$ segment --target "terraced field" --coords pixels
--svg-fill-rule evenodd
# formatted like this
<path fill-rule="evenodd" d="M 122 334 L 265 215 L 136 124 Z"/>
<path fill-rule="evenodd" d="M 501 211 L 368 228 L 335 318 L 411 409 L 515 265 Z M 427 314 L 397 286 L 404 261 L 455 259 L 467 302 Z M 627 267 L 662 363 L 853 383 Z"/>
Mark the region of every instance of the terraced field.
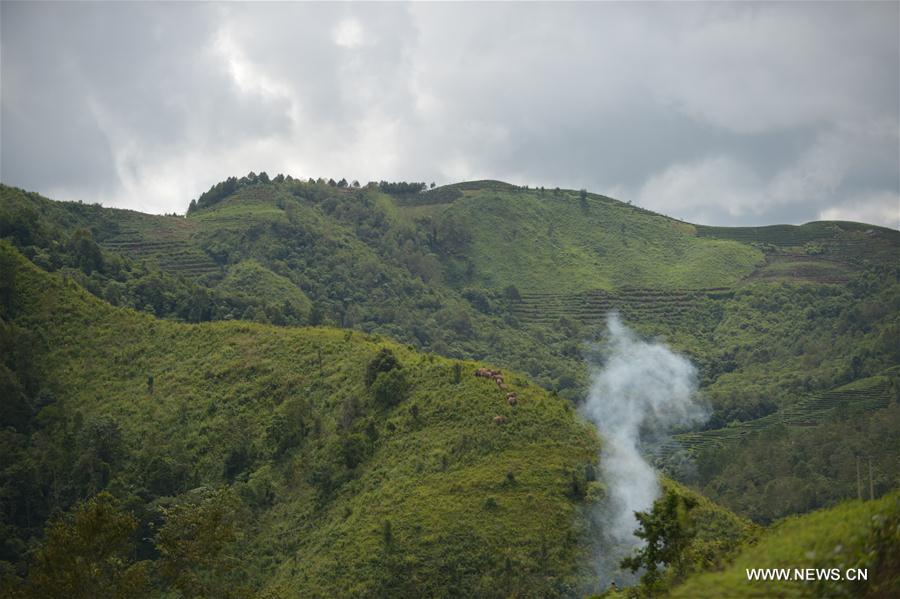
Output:
<path fill-rule="evenodd" d="M 848 282 L 852 277 L 854 273 L 852 265 L 836 259 L 798 254 L 769 254 L 767 258 L 766 264 L 760 267 L 750 275 L 749 279 L 805 281 L 827 284 L 842 284 Z"/>
<path fill-rule="evenodd" d="M 140 215 L 133 216 L 123 210 L 119 220 L 118 232 L 113 236 L 100 240 L 100 245 L 105 249 L 122 254 L 136 260 L 154 260 L 164 271 L 194 277 L 218 271 L 219 267 L 213 259 L 191 242 L 191 236 L 196 230 L 194 223 L 182 218 L 172 217 L 147 219 Z"/>
<path fill-rule="evenodd" d="M 888 405 L 894 398 L 895 391 L 894 384 L 889 376 L 878 376 L 865 379 L 819 394 L 811 395 L 802 399 L 792 406 L 752 421 L 747 421 L 735 426 L 705 431 L 680 434 L 651 451 L 656 457 L 666 457 L 679 450 L 695 451 L 738 441 L 746 436 L 770 427 L 779 425 L 795 427 L 814 426 L 844 410 L 848 412 L 861 412 L 879 409 Z"/>
<path fill-rule="evenodd" d="M 784 248 L 800 246 L 815 241 L 834 238 L 837 234 L 835 223 L 827 222 L 816 222 L 799 226 L 791 225 L 778 225 L 755 227 L 720 227 L 696 225 L 697 235 L 701 237 L 708 237 L 722 239 L 728 239 L 745 243 L 764 243 Z"/>
<path fill-rule="evenodd" d="M 719 227 L 696 225 L 696 232 L 698 237 L 725 239 L 746 243 L 763 244 L 777 247 L 781 250 L 802 249 L 809 244 L 818 245 L 816 260 L 856 261 L 861 260 L 889 263 L 895 263 L 898 257 L 898 231 L 867 224 L 838 221 L 827 222 L 813 222 L 798 226 L 790 225 L 777 225 L 757 227 Z"/>
<path fill-rule="evenodd" d="M 862 263 L 896 264 L 900 254 L 897 232 L 886 229 L 855 223 L 818 222 L 800 226 L 778 225 L 767 227 L 696 227 L 698 236 L 732 240 L 744 243 L 762 243 L 778 247 L 779 251 L 766 254 L 765 261 L 746 276 L 743 281 L 801 281 L 822 284 L 845 284 L 853 277 Z M 674 324 L 683 321 L 682 317 L 706 302 L 731 297 L 732 290 L 726 286 L 698 289 L 622 288 L 616 291 L 594 290 L 576 293 L 538 292 L 520 292 L 521 298 L 512 308 L 514 315 L 525 323 L 555 324 L 562 315 L 590 324 L 602 320 L 610 310 L 616 309 L 629 319 L 649 318 Z"/>
<path fill-rule="evenodd" d="M 715 288 L 695 290 L 666 290 L 639 288 L 624 288 L 614 292 L 598 290 L 572 294 L 541 292 L 523 292 L 519 301 L 515 302 L 512 308 L 513 314 L 523 323 L 551 325 L 564 316 L 576 319 L 588 325 L 601 322 L 611 310 L 617 310 L 628 320 L 650 319 L 655 321 L 674 322 L 711 300 L 718 300 L 730 297 L 732 291 L 727 288 Z"/>

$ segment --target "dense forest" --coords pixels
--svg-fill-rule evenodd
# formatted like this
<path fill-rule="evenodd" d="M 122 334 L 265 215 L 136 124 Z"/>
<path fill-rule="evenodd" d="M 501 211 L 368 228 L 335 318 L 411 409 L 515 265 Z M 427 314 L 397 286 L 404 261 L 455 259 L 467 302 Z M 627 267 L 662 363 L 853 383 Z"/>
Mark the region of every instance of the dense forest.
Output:
<path fill-rule="evenodd" d="M 647 533 L 676 514 L 695 513 L 676 552 L 632 564 L 668 564 L 665 575 L 645 577 L 643 591 L 656 594 L 678 584 L 733 585 L 695 572 L 720 568 L 764 525 L 861 496 L 885 498 L 806 517 L 871 519 L 872 510 L 895 510 L 900 465 L 900 233 L 860 223 L 822 222 L 795 227 L 719 228 L 688 224 L 584 191 L 528 189 L 488 180 L 434 188 L 418 183 L 324 181 L 252 173 L 218 183 L 191 203 L 186 215 L 156 216 L 80 203 L 60 203 L 20 189 L 0 186 L 0 337 L 2 564 L 3 587 L 28 596 L 267 596 L 465 596 L 576 596 L 591 592 L 591 506 L 606 493 L 594 474 L 600 438 L 580 419 L 577 408 L 588 387 L 606 314 L 615 311 L 644 337 L 661 339 L 698 365 L 701 396 L 711 409 L 705 426 L 646 443 L 674 499 L 646 515 Z M 520 401 L 510 405 L 490 382 L 471 376 L 484 361 L 504 370 Z M 845 546 L 860 560 L 887 534 L 878 524 Z M 783 525 L 765 533 L 758 545 L 783 546 Z M 801 541 L 782 550 L 802 556 Z"/>

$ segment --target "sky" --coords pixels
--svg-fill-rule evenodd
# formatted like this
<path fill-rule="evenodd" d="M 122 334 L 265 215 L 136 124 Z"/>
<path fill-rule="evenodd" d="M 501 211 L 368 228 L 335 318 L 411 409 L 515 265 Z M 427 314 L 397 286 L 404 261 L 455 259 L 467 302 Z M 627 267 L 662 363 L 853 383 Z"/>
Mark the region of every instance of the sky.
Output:
<path fill-rule="evenodd" d="M 488 178 L 523 185 L 587 189 L 694 223 L 728 225 L 799 223 L 824 219 L 853 220 L 900 227 L 900 3 L 412 3 L 4 3 L 0 4 L 0 181 L 62 200 L 77 200 L 156 213 L 179 212 L 215 182 L 252 171 L 292 176 L 447 183 Z"/>

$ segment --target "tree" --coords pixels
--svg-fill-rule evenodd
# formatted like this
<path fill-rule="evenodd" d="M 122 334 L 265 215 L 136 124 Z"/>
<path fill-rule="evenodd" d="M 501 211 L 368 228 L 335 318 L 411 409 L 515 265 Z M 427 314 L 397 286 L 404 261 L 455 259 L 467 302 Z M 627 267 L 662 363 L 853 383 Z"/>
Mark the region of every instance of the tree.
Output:
<path fill-rule="evenodd" d="M 47 527 L 45 539 L 36 553 L 26 588 L 26 596 L 67 599 L 126 598 L 149 596 L 149 562 L 135 562 L 132 558 L 134 551 L 133 536 L 137 527 L 137 519 L 118 508 L 113 497 L 107 493 L 102 493 L 76 507 L 69 516 L 56 519 Z"/>
<path fill-rule="evenodd" d="M 18 264 L 12 252 L 0 251 L 0 315 L 7 319 L 11 319 L 13 315 L 14 302 L 16 294 L 16 276 Z"/>
<path fill-rule="evenodd" d="M 121 461 L 125 454 L 125 448 L 121 430 L 117 422 L 108 416 L 98 416 L 87 422 L 78 434 L 78 456 L 76 472 L 80 473 L 89 492 L 94 493 L 103 489 L 109 484 L 113 470 Z"/>
<path fill-rule="evenodd" d="M 373 397 L 375 398 L 376 402 L 384 407 L 391 407 L 398 404 L 407 398 L 409 389 L 409 385 L 402 370 L 398 369 L 394 369 L 387 372 L 382 372 L 378 374 L 372 386 Z"/>
<path fill-rule="evenodd" d="M 386 348 L 382 348 L 368 364 L 365 375 L 365 385 L 370 388 L 375 381 L 379 373 L 383 373 L 395 369 L 402 367 L 396 357 L 390 349 Z"/>
<path fill-rule="evenodd" d="M 237 540 L 240 502 L 230 489 L 203 489 L 192 493 L 174 505 L 160 507 L 164 522 L 155 536 L 155 545 L 160 554 L 158 565 L 160 574 L 187 598 L 216 597 L 224 598 L 250 596 L 248 590 L 239 583 L 241 576 L 236 570 L 241 561 L 234 553 Z"/>
<path fill-rule="evenodd" d="M 341 441 L 341 454 L 345 466 L 351 470 L 361 463 L 366 457 L 368 453 L 368 444 L 364 436 L 358 433 L 354 433 L 343 437 Z"/>
<path fill-rule="evenodd" d="M 81 229 L 75 230 L 69 242 L 69 250 L 74 257 L 79 268 L 84 272 L 89 275 L 96 270 L 102 271 L 103 267 L 103 257 L 100 248 L 93 239 L 91 232 L 87 229 Z"/>
<path fill-rule="evenodd" d="M 431 232 L 432 237 L 429 241 L 434 250 L 445 255 L 462 255 L 466 253 L 472 241 L 472 234 L 466 225 L 453 216 L 446 216 L 438 222 Z"/>
<path fill-rule="evenodd" d="M 504 296 L 511 301 L 517 301 L 521 300 L 521 296 L 519 290 L 513 285 L 508 285 L 503 291 Z"/>
<path fill-rule="evenodd" d="M 423 182 L 391 182 L 381 181 L 378 185 L 379 189 L 384 193 L 400 195 L 411 194 L 415 194 L 425 190 L 427 188 L 427 184 Z"/>
<path fill-rule="evenodd" d="M 689 497 L 683 497 L 672 491 L 667 491 L 665 496 L 655 501 L 651 512 L 635 512 L 640 527 L 635 531 L 635 535 L 647 543 L 632 556 L 622 560 L 621 566 L 635 572 L 642 568 L 646 570 L 640 581 L 651 591 L 658 590 L 661 586 L 660 564 L 668 566 L 676 579 L 686 574 L 685 551 L 696 534 L 691 512 L 697 505 L 697 501 Z"/>
<path fill-rule="evenodd" d="M 385 548 L 391 548 L 394 544 L 394 539 L 392 530 L 392 526 L 390 520 L 385 520 L 383 524 L 382 533 L 382 537 L 383 543 Z"/>
<path fill-rule="evenodd" d="M 852 357 L 850 364 L 850 371 L 852 379 L 853 380 L 860 377 L 862 373 L 863 361 L 861 357 L 857 354 Z"/>

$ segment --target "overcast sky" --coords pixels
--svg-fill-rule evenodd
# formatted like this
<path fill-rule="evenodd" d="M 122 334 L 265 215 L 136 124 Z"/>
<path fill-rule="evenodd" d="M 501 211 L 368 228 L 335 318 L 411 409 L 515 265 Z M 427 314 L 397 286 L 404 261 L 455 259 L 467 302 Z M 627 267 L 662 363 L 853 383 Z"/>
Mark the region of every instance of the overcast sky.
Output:
<path fill-rule="evenodd" d="M 221 179 L 250 171 L 367 180 L 415 180 L 442 183 L 490 177 L 520 184 L 585 188 L 693 222 L 713 224 L 800 223 L 820 219 L 858 220 L 897 227 L 900 219 L 900 11 L 898 3 L 801 3 L 397 4 L 1 3 L 0 10 L 2 65 L 0 124 L 0 180 L 50 196 L 155 212 L 183 212 L 189 201 Z"/>

